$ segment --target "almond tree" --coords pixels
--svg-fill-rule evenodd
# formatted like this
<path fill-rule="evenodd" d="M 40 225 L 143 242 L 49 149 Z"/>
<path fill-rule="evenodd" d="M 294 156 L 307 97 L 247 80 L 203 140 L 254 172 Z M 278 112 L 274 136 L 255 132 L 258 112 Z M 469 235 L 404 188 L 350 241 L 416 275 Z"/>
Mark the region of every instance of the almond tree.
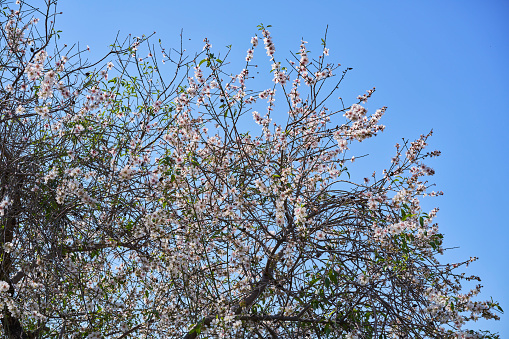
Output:
<path fill-rule="evenodd" d="M 461 282 L 480 279 L 458 271 L 476 258 L 453 264 L 441 264 L 436 257 L 443 252 L 441 232 L 433 221 L 438 209 L 426 213 L 420 206 L 419 197 L 436 195 L 426 177 L 435 173 L 424 161 L 441 153 L 424 151 L 431 133 L 398 145 L 389 167 L 360 182 L 351 182 L 347 164 L 355 159 L 348 151 L 352 144 L 374 137 L 385 129 L 379 122 L 387 108 L 382 108 L 369 115 L 365 104 L 376 89 L 369 90 L 348 107 L 335 94 L 349 70 L 325 61 L 329 54 L 325 37 L 318 58 L 311 59 L 304 40 L 290 58 L 278 61 L 269 27 L 259 26 L 260 37 L 252 37 L 243 70 L 231 76 L 225 56 L 216 53 L 206 38 L 203 52 L 185 56 L 183 48 L 169 50 L 149 44 L 147 37 L 115 41 L 109 54 L 94 64 L 84 61 L 87 49 L 60 44 L 55 27 L 56 1 L 48 1 L 45 9 L 34 8 L 22 0 L 4 10 L 1 24 L 0 79 L 0 190 L 1 237 L 0 295 L 3 335 L 10 338 L 496 338 L 488 332 L 467 330 L 468 320 L 499 318 L 495 311 L 502 311 L 496 302 L 475 300 L 482 286 L 463 292 Z M 262 42 L 272 65 L 269 74 L 274 82 L 262 90 L 251 89 L 254 51 Z"/>

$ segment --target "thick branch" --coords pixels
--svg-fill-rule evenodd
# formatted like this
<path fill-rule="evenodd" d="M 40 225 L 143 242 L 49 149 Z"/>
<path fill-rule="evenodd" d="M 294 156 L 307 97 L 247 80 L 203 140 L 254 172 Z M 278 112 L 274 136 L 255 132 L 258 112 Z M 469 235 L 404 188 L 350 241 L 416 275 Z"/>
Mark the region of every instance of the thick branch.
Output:
<path fill-rule="evenodd" d="M 263 292 L 271 280 L 273 271 L 277 263 L 284 254 L 284 250 L 282 250 L 273 258 L 268 260 L 268 261 L 263 274 L 260 280 L 256 283 L 256 287 L 245 297 L 236 305 L 233 310 L 235 315 L 240 315 L 242 311 L 252 305 L 256 300 Z M 183 339 L 195 339 L 198 334 L 198 329 L 201 329 L 203 327 L 209 326 L 211 322 L 215 317 L 209 316 L 204 318 L 189 331 Z"/>

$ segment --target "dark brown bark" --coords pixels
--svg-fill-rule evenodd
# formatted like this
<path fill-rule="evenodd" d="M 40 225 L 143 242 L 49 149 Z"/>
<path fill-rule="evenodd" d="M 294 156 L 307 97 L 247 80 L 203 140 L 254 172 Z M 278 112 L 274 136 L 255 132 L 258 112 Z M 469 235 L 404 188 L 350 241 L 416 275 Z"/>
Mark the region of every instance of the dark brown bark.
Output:
<path fill-rule="evenodd" d="M 272 259 L 269 259 L 266 266 L 261 278 L 256 284 L 256 287 L 234 307 L 234 312 L 237 316 L 241 314 L 243 310 L 249 308 L 264 291 L 270 282 L 272 278 L 272 274 L 275 266 L 284 253 L 285 252 L 281 251 Z M 198 329 L 209 326 L 215 316 L 206 316 L 197 324 L 185 335 L 184 339 L 196 339 L 198 335 Z M 249 317 L 244 317 L 241 319 L 248 320 Z"/>
<path fill-rule="evenodd" d="M 19 189 L 22 183 L 17 181 L 22 179 L 16 178 L 15 167 L 11 156 L 4 146 L 1 150 L 2 157 L 1 162 L 2 170 L 0 183 L 3 190 L 9 185 L 12 190 L 10 194 L 11 205 L 8 208 L 6 215 L 5 221 L 2 226 L 2 231 L 0 237 L 0 281 L 8 282 L 10 287 L 8 292 L 11 296 L 15 294 L 13 284 L 18 282 L 20 278 L 13 282 L 10 277 L 13 272 L 12 260 L 10 252 L 4 250 L 4 244 L 12 242 L 14 237 L 15 230 L 18 225 L 16 216 L 21 211 L 21 202 Z M 37 332 L 28 332 L 24 330 L 18 318 L 12 315 L 6 306 L 2 311 L 3 315 L 2 322 L 4 336 L 9 339 L 29 339 L 37 337 Z M 2 196 L 6 193 L 3 191 Z"/>

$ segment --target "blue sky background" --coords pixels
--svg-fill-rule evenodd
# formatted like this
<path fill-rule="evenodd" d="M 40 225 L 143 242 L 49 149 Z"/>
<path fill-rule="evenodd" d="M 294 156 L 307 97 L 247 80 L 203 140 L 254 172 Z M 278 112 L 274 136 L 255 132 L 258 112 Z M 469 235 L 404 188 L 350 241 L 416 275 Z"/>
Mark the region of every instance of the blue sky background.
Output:
<path fill-rule="evenodd" d="M 363 177 L 386 166 L 394 152 L 394 144 L 404 138 L 414 139 L 432 129 L 435 133 L 430 142 L 430 149 L 442 150 L 442 156 L 429 163 L 437 172 L 432 179 L 446 195 L 423 201 L 426 207 L 440 206 L 437 220 L 445 237 L 445 247 L 460 247 L 444 256 L 444 260 L 463 260 L 475 255 L 481 259 L 469 267 L 467 274 L 481 275 L 484 287 L 482 300 L 493 296 L 507 312 L 499 322 L 479 322 L 476 326 L 500 332 L 502 338 L 509 337 L 509 267 L 508 182 L 509 170 L 508 153 L 509 98 L 507 91 L 509 79 L 509 1 L 476 1 L 345 1 L 222 1 L 105 0 L 67 1 L 60 2 L 59 9 L 65 13 L 57 19 L 57 27 L 62 30 L 63 42 L 70 44 L 77 41 L 92 48 L 91 55 L 98 56 L 105 53 L 119 31 L 120 37 L 156 33 L 154 42 L 161 38 L 165 47 L 176 47 L 183 28 L 185 48 L 190 52 L 201 51 L 204 36 L 209 38 L 215 49 L 226 51 L 224 46 L 232 44 L 232 70 L 240 71 L 252 36 L 258 33 L 256 26 L 262 22 L 274 26 L 270 29 L 276 45 L 276 57 L 282 59 L 297 51 L 301 38 L 309 42 L 309 49 L 319 54 L 320 41 L 328 24 L 328 46 L 331 52 L 329 60 L 353 68 L 339 93 L 348 105 L 355 102 L 356 96 L 375 86 L 377 91 L 367 105 L 372 113 L 377 107 L 388 106 L 388 111 L 382 122 L 388 127 L 383 134 L 358 148 L 360 153 L 370 153 L 370 158 L 357 160 L 351 169 Z M 255 52 L 255 60 L 266 59 L 262 45 Z M 235 69 L 237 59 L 239 68 Z"/>

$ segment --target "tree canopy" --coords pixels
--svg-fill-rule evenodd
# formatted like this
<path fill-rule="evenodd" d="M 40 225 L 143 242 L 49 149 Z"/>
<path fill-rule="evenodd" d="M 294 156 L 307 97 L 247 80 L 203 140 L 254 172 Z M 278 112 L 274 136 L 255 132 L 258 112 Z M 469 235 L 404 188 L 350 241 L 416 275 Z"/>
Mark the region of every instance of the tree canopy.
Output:
<path fill-rule="evenodd" d="M 461 338 L 496 338 L 496 334 L 468 329 L 468 321 L 481 318 L 496 319 L 502 310 L 496 302 L 476 300 L 481 285 L 464 292 L 462 282 L 480 280 L 461 271 L 477 258 L 449 264 L 439 262 L 443 237 L 433 220 L 439 210 L 423 211 L 419 197 L 440 195 L 427 180 L 435 171 L 424 162 L 441 152 L 425 150 L 431 132 L 397 145 L 387 167 L 360 182 L 352 181 L 347 165 L 356 159 L 349 148 L 382 132 L 385 106 L 368 115 L 367 102 L 375 91 L 374 87 L 347 105 L 336 94 L 350 69 L 328 61 L 327 35 L 322 40 L 322 48 L 312 59 L 305 42 L 285 59 L 279 59 L 268 26 L 260 25 L 247 53 L 244 67 L 232 73 L 228 60 L 229 51 L 217 52 L 205 38 L 203 50 L 191 55 L 181 47 L 168 49 L 144 36 L 115 40 L 109 53 L 94 63 L 85 59 L 86 49 L 77 44 L 62 44 L 56 27 L 57 1 L 47 0 L 47 8 L 35 8 L 25 1 L 15 1 L 2 9 L 0 45 L 0 300 L 4 338 Z M 260 74 L 264 88 L 254 79 L 255 53 L 261 53 L 262 44 L 272 67 Z"/>

